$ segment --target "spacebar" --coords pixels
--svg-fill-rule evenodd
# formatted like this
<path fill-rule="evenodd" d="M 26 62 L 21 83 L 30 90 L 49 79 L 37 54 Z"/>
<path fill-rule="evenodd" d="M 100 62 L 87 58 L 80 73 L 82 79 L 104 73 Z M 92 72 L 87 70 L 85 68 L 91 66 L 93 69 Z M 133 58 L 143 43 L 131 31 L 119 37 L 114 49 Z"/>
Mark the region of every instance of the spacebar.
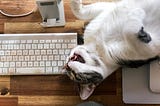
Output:
<path fill-rule="evenodd" d="M 28 75 L 27 74 L 31 75 L 38 74 L 45 74 L 45 68 L 43 67 L 38 67 L 34 68 L 16 68 L 16 74 L 20 75 L 18 74 L 23 74 L 26 75 L 24 74 Z"/>

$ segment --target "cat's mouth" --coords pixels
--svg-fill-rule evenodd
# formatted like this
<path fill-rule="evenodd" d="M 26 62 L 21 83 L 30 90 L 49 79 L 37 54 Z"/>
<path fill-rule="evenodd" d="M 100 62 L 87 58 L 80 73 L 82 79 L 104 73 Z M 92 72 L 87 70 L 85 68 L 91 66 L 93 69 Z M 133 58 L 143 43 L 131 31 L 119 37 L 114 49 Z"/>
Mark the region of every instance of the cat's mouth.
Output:
<path fill-rule="evenodd" d="M 80 55 L 76 53 L 74 53 L 74 55 L 70 58 L 69 62 L 70 60 L 73 61 L 78 61 L 82 63 L 86 63 L 85 62 L 84 58 Z"/>
<path fill-rule="evenodd" d="M 66 68 L 67 74 L 70 78 L 70 79 L 75 81 L 76 82 L 80 82 L 81 78 L 82 78 L 80 74 L 79 75 L 75 73 L 73 69 L 71 69 L 68 65 L 68 63 L 67 63 L 64 67 L 65 70 Z M 74 54 L 71 58 L 70 57 L 68 62 L 70 61 L 78 61 L 82 63 L 85 63 L 85 61 L 81 55 L 74 53 Z"/>

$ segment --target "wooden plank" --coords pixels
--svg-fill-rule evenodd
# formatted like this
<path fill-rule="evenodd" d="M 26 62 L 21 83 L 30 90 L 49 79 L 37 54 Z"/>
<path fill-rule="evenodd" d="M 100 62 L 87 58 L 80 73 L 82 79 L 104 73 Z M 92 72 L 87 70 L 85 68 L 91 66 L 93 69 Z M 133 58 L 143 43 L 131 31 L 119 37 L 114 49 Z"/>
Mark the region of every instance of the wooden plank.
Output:
<path fill-rule="evenodd" d="M 65 26 L 63 27 L 59 27 L 45 28 L 40 25 L 40 23 L 38 23 L 34 22 L 36 23 L 31 22 L 33 23 L 29 22 L 11 22 L 5 23 L 4 28 L 4 32 L 7 33 L 46 33 L 44 32 L 49 33 L 49 32 L 53 33 L 62 32 L 60 33 L 67 32 L 76 32 L 80 34 L 84 33 L 83 32 L 84 26 L 84 21 L 76 21 L 74 22 L 67 22 Z"/>
<path fill-rule="evenodd" d="M 84 102 L 93 101 L 97 103 L 103 104 L 105 106 L 160 106 L 160 105 L 156 105 L 150 104 L 147 105 L 143 104 L 125 104 L 122 102 L 122 98 L 121 96 L 109 95 L 100 95 L 96 96 L 93 96 L 88 99 L 89 100 L 83 101 L 77 96 L 20 96 L 18 97 L 19 103 L 18 101 L 19 106 L 76 106 L 76 105 Z"/>
<path fill-rule="evenodd" d="M 48 95 L 53 96 L 51 95 L 73 96 L 78 95 L 78 92 L 77 85 L 72 81 L 65 75 L 54 75 L 52 76 L 12 76 L 11 79 L 10 91 L 10 95 L 38 95 L 42 96 L 44 95 Z M 93 95 L 116 95 L 116 79 L 115 75 L 117 74 L 113 74 L 108 78 L 99 86 L 98 86 Z"/>
<path fill-rule="evenodd" d="M 31 10 L 36 4 L 35 5 L 35 0 L 19 0 L 21 1 L 17 0 L 0 0 L 0 9 L 1 9 L 8 13 L 13 14 L 19 14 L 27 12 Z M 16 18 L 12 18 L 6 17 L 1 14 L 0 15 L 0 33 L 4 33 L 3 31 L 4 23 L 7 22 L 41 22 L 41 17 L 38 10 L 37 9 L 34 13 L 28 16 L 24 17 Z M 75 21 L 76 19 L 71 10 L 69 4 L 70 4 L 70 0 L 64 0 L 64 4 L 65 16 L 67 22 Z M 86 4 L 97 2 L 98 1 L 97 0 L 87 0 L 83 0 L 83 3 Z M 102 2 L 113 1 L 113 0 L 98 0 L 99 1 Z M 114 0 L 114 1 L 118 1 L 116 0 Z"/>
<path fill-rule="evenodd" d="M 83 102 L 92 101 L 103 104 L 105 106 L 125 106 L 124 104 L 120 104 L 120 101 L 121 97 L 113 96 L 114 95 L 110 96 L 100 95 L 102 96 L 93 96 L 86 101 L 82 101 L 78 96 L 31 96 L 33 97 L 27 96 L 19 96 L 19 106 L 76 106 L 78 104 Z M 116 102 L 112 100 L 114 100 L 119 100 Z"/>
<path fill-rule="evenodd" d="M 18 106 L 18 97 L 11 97 L 13 96 L 9 97 L 7 96 L 3 97 L 5 96 L 0 96 L 0 106 Z"/>
<path fill-rule="evenodd" d="M 8 95 L 9 94 L 10 86 L 10 76 L 0 76 L 0 95 Z"/>

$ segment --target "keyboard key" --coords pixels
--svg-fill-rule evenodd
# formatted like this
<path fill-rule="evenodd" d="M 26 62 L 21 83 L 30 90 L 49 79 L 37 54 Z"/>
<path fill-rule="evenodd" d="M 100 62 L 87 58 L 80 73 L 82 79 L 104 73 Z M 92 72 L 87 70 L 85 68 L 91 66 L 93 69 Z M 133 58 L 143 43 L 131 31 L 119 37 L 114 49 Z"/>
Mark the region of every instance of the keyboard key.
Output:
<path fill-rule="evenodd" d="M 61 44 L 56 44 L 56 47 L 57 49 L 61 48 Z"/>
<path fill-rule="evenodd" d="M 58 54 L 58 50 L 53 50 L 53 54 Z"/>
<path fill-rule="evenodd" d="M 58 66 L 63 66 L 63 61 L 58 61 Z"/>
<path fill-rule="evenodd" d="M 0 56 L 4 55 L 6 53 L 4 51 L 0 50 Z"/>
<path fill-rule="evenodd" d="M 35 61 L 36 60 L 36 56 L 32 56 L 30 57 L 31 61 Z"/>
<path fill-rule="evenodd" d="M 45 68 L 43 67 L 38 67 L 36 68 L 17 68 L 16 70 L 17 74 L 26 74 L 24 75 L 29 74 L 31 74 L 32 76 L 33 73 L 38 74 L 44 74 L 45 72 Z"/>
<path fill-rule="evenodd" d="M 10 62 L 10 67 L 13 68 L 15 67 L 15 62 Z"/>
<path fill-rule="evenodd" d="M 42 59 L 42 56 L 40 55 L 38 56 L 36 56 L 36 60 L 39 61 L 43 60 Z"/>
<path fill-rule="evenodd" d="M 17 55 L 22 55 L 22 50 L 18 50 L 17 53 Z"/>
<path fill-rule="evenodd" d="M 40 61 L 40 66 L 43 67 L 45 66 L 45 62 L 44 61 Z"/>
<path fill-rule="evenodd" d="M 52 67 L 46 67 L 46 74 L 51 74 L 53 72 L 52 69 L 53 71 Z"/>
<path fill-rule="evenodd" d="M 34 55 L 34 50 L 29 50 L 29 55 Z"/>
<path fill-rule="evenodd" d="M 23 50 L 23 55 L 28 55 L 28 50 Z"/>
<path fill-rule="evenodd" d="M 27 40 L 26 44 L 27 43 L 28 43 L 32 44 L 32 40 Z"/>
<path fill-rule="evenodd" d="M 3 74 L 7 74 L 8 72 L 8 68 L 2 68 Z"/>
<path fill-rule="evenodd" d="M 47 67 L 51 66 L 51 62 L 50 61 L 46 61 L 46 65 Z"/>
<path fill-rule="evenodd" d="M 8 71 L 9 74 L 12 75 L 16 73 L 16 69 L 14 68 L 9 68 Z"/>
<path fill-rule="evenodd" d="M 4 62 L 4 67 L 8 68 L 9 66 L 9 62 Z"/>
<path fill-rule="evenodd" d="M 33 66 L 33 62 L 28 62 L 28 67 L 32 67 Z"/>
<path fill-rule="evenodd" d="M 58 71 L 58 67 L 54 66 L 56 67 L 53 67 L 53 71 L 56 73 L 58 73 L 59 69 Z"/>
<path fill-rule="evenodd" d="M 57 61 L 52 61 L 52 66 L 57 66 Z"/>
<path fill-rule="evenodd" d="M 52 54 L 52 50 L 47 50 L 47 55 L 51 55 Z"/>
<path fill-rule="evenodd" d="M 34 67 L 38 67 L 39 66 L 39 62 L 35 61 L 37 62 L 34 62 Z"/>
<path fill-rule="evenodd" d="M 31 44 L 26 44 L 26 48 L 27 50 L 32 48 Z"/>
<path fill-rule="evenodd" d="M 22 67 L 27 67 L 27 62 L 22 62 Z"/>
<path fill-rule="evenodd" d="M 35 55 L 40 55 L 41 51 L 40 53 L 40 50 L 35 50 Z"/>
<path fill-rule="evenodd" d="M 41 55 L 46 55 L 46 50 L 41 50 Z"/>
<path fill-rule="evenodd" d="M 50 55 L 49 58 L 50 61 L 54 60 L 54 59 L 53 55 Z"/>
<path fill-rule="evenodd" d="M 68 55 L 70 53 L 70 49 L 66 49 L 65 51 L 66 52 L 64 53 Z"/>
<path fill-rule="evenodd" d="M 3 65 L 5 64 L 2 62 L 0 62 L 0 68 L 5 67 Z"/>
<path fill-rule="evenodd" d="M 16 67 L 19 68 L 21 67 L 21 62 L 16 62 Z"/>

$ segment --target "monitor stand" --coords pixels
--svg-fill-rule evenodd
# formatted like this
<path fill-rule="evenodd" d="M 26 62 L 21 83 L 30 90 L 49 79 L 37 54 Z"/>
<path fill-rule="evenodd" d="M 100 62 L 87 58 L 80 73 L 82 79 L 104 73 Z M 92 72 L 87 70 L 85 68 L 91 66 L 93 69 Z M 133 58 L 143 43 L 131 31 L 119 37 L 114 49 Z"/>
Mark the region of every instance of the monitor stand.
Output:
<path fill-rule="evenodd" d="M 63 0 L 36 0 L 37 5 L 39 10 L 42 17 L 42 21 L 41 25 L 44 27 L 54 27 L 61 26 L 65 26 L 65 18 L 64 9 Z"/>
<path fill-rule="evenodd" d="M 149 83 L 149 65 L 144 65 L 144 66 L 137 68 L 123 68 L 122 71 L 122 79 L 123 99 L 124 103 L 129 104 L 160 104 L 160 94 L 156 93 L 154 93 L 150 90 Z"/>

